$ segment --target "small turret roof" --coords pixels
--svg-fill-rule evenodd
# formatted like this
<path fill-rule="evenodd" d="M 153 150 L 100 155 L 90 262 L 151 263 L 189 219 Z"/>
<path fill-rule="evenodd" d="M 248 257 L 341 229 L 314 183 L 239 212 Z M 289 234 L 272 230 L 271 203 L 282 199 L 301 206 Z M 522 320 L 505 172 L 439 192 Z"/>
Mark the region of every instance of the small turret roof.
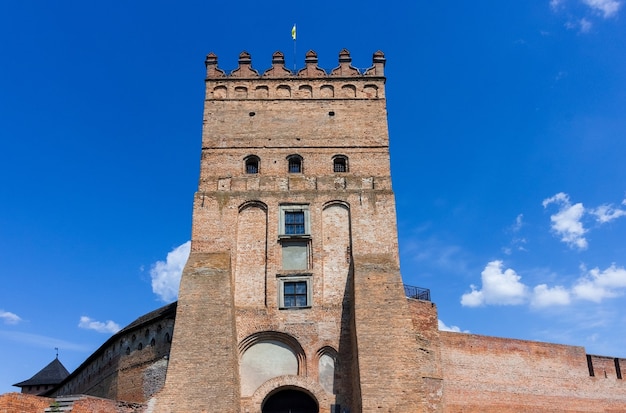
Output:
<path fill-rule="evenodd" d="M 56 357 L 53 361 L 29 379 L 13 385 L 13 386 L 20 387 L 36 385 L 53 385 L 59 383 L 66 378 L 69 374 L 68 370 L 63 365 Z"/>

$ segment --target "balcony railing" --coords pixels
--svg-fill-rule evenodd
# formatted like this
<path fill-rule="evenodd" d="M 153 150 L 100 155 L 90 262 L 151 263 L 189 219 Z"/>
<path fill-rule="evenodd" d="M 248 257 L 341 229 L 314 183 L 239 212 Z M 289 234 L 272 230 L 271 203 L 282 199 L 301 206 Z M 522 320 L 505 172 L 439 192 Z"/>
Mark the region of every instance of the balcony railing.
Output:
<path fill-rule="evenodd" d="M 428 289 L 414 286 L 410 286 L 405 284 L 404 287 L 406 297 L 426 301 L 431 301 L 430 290 Z"/>

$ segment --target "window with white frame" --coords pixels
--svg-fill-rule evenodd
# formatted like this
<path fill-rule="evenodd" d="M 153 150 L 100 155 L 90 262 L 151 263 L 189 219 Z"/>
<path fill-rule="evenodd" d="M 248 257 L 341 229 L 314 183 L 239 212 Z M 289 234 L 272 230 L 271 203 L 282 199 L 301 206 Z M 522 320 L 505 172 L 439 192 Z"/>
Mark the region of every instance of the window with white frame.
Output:
<path fill-rule="evenodd" d="M 301 205 L 291 204 L 289 205 L 281 205 L 280 208 L 279 235 L 282 237 L 300 237 L 307 236 L 310 234 L 309 205 Z"/>
<path fill-rule="evenodd" d="M 305 270 L 310 268 L 310 230 L 309 205 L 293 204 L 280 205 L 279 228 L 279 239 L 281 244 L 282 266 L 282 270 Z"/>
<path fill-rule="evenodd" d="M 310 308 L 312 303 L 311 300 L 311 275 L 300 275 L 296 276 L 278 277 L 279 289 L 279 307 L 283 309 L 298 308 Z"/>

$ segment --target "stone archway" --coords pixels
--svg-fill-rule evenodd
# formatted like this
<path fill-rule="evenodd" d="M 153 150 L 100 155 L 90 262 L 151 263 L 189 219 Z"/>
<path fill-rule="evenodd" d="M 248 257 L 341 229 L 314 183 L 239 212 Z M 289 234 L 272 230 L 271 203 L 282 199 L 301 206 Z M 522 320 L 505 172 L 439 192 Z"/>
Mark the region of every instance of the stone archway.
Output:
<path fill-rule="evenodd" d="M 291 388 L 289 389 L 281 390 L 268 397 L 264 403 L 262 409 L 262 413 L 319 413 L 318 402 L 310 395 L 302 391 Z"/>

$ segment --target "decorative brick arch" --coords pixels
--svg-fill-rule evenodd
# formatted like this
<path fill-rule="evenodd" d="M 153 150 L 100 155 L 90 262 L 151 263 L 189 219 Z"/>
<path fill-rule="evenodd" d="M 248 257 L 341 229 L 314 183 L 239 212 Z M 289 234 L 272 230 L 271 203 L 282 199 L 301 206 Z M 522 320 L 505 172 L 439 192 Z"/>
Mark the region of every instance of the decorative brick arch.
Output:
<path fill-rule="evenodd" d="M 241 212 L 246 209 L 248 208 L 255 207 L 265 211 L 269 210 L 266 204 L 260 201 L 256 200 L 251 200 L 245 202 L 239 206 L 238 210 Z"/>
<path fill-rule="evenodd" d="M 324 411 L 324 407 L 329 406 L 334 403 L 334 396 L 329 396 L 320 385 L 317 381 L 309 377 L 297 376 L 283 376 L 269 379 L 259 387 L 249 399 L 249 405 L 256 411 L 261 411 L 264 402 L 270 397 L 276 393 L 283 390 L 292 389 L 304 392 L 317 401 L 320 411 Z"/>

